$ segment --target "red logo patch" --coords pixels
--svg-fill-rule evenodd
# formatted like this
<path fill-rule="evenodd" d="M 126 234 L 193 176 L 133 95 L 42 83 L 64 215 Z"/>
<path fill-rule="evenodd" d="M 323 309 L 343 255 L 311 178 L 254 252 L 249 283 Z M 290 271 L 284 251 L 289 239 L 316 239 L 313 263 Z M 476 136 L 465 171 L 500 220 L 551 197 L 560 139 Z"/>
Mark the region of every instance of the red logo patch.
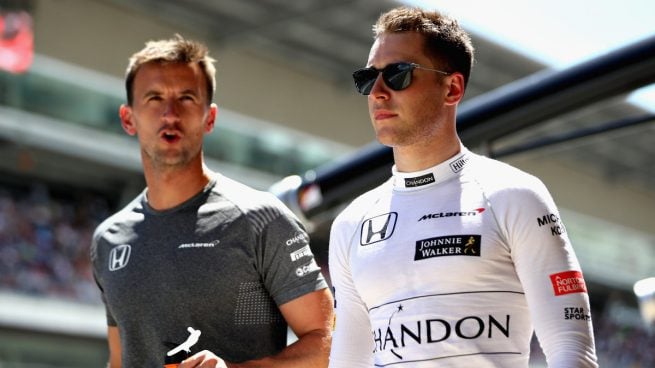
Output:
<path fill-rule="evenodd" d="M 579 271 L 567 271 L 549 275 L 554 289 L 555 296 L 559 296 L 574 293 L 587 293 L 586 285 L 581 272 Z"/>

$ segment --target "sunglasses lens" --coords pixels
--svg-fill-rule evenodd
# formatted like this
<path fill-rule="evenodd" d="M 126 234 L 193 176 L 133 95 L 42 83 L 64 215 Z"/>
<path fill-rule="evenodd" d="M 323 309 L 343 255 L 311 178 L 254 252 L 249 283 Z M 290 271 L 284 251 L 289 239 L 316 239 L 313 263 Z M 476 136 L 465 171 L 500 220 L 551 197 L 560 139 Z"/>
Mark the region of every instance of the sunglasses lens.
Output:
<path fill-rule="evenodd" d="M 377 70 L 370 68 L 366 68 L 355 71 L 353 74 L 353 78 L 357 89 L 360 94 L 366 95 L 370 94 L 370 92 L 377 78 L 379 72 Z"/>
<path fill-rule="evenodd" d="M 412 71 L 415 67 L 411 64 L 407 63 L 393 63 L 395 64 L 390 64 L 381 70 L 384 82 L 390 89 L 397 91 L 403 90 L 409 86 L 412 80 Z M 353 78 L 358 92 L 364 95 L 369 95 L 380 71 L 370 67 L 357 70 L 353 74 Z"/>
<path fill-rule="evenodd" d="M 392 89 L 398 91 L 402 90 L 408 87 L 412 80 L 412 70 L 414 69 L 412 65 L 407 63 L 397 63 L 395 64 L 391 64 L 384 68 L 383 73 L 383 78 L 386 84 Z"/>

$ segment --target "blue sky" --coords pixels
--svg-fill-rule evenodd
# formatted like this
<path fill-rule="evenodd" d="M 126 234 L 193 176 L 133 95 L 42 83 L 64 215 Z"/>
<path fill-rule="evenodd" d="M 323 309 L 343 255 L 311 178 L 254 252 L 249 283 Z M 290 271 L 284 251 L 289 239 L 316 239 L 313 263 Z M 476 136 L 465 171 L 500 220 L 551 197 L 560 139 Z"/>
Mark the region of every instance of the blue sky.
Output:
<path fill-rule="evenodd" d="M 655 0 L 495 0 L 491 1 L 469 0 L 404 0 L 406 4 L 416 5 L 429 9 L 435 9 L 453 16 L 468 30 L 492 40 L 558 69 L 567 67 L 655 34 Z M 655 111 L 655 86 L 651 85 L 635 92 L 629 100 Z"/>

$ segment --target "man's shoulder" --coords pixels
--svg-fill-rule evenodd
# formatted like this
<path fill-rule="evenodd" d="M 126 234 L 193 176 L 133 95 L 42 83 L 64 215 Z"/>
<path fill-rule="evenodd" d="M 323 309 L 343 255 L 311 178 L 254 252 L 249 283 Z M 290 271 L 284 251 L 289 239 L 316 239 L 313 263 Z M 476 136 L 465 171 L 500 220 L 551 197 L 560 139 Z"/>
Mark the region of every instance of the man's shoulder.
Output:
<path fill-rule="evenodd" d="M 92 255 L 96 254 L 99 240 L 104 237 L 106 233 L 111 232 L 113 235 L 124 231 L 126 225 L 135 220 L 135 216 L 142 216 L 143 210 L 143 199 L 144 193 L 142 192 L 135 198 L 121 209 L 104 220 L 95 228 L 92 239 L 91 250 Z"/>
<path fill-rule="evenodd" d="M 275 217 L 283 214 L 288 215 L 292 215 L 290 210 L 274 195 L 269 192 L 253 188 L 245 184 L 222 175 L 217 175 L 217 181 L 212 193 L 219 198 L 228 201 L 234 206 L 243 214 L 247 216 L 258 216 L 265 215 L 268 217 Z"/>
<path fill-rule="evenodd" d="M 469 172 L 479 181 L 499 189 L 509 187 L 511 188 L 532 187 L 536 185 L 541 185 L 541 180 L 534 175 L 516 167 L 504 162 L 484 156 L 476 155 L 474 164 Z"/>
<path fill-rule="evenodd" d="M 143 212 L 143 197 L 144 195 L 143 192 L 136 197 L 121 209 L 116 212 L 107 218 L 98 225 L 95 230 L 96 235 L 100 234 L 106 231 L 114 225 L 125 222 L 130 220 L 131 214 L 134 214 L 136 212 Z"/>
<path fill-rule="evenodd" d="M 499 198 L 511 197 L 521 193 L 531 196 L 535 195 L 539 196 L 549 193 L 543 182 L 536 176 L 523 170 L 509 164 L 490 158 L 484 156 L 476 155 L 475 161 L 468 172 L 463 174 L 479 184 L 481 188 L 490 199 Z"/>

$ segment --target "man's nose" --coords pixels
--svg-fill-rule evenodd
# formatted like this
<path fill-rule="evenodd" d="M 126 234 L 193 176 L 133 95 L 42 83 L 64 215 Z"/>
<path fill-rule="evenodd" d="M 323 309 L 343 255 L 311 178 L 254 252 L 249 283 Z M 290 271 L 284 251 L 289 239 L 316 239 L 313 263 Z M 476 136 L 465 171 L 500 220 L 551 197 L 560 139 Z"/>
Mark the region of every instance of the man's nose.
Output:
<path fill-rule="evenodd" d="M 167 99 L 164 106 L 163 115 L 164 118 L 176 118 L 179 116 L 178 111 L 177 101 L 174 99 Z"/>
<path fill-rule="evenodd" d="M 369 95 L 375 98 L 388 98 L 389 94 L 389 90 L 383 79 L 382 74 L 383 73 L 379 73 L 372 87 Z"/>

